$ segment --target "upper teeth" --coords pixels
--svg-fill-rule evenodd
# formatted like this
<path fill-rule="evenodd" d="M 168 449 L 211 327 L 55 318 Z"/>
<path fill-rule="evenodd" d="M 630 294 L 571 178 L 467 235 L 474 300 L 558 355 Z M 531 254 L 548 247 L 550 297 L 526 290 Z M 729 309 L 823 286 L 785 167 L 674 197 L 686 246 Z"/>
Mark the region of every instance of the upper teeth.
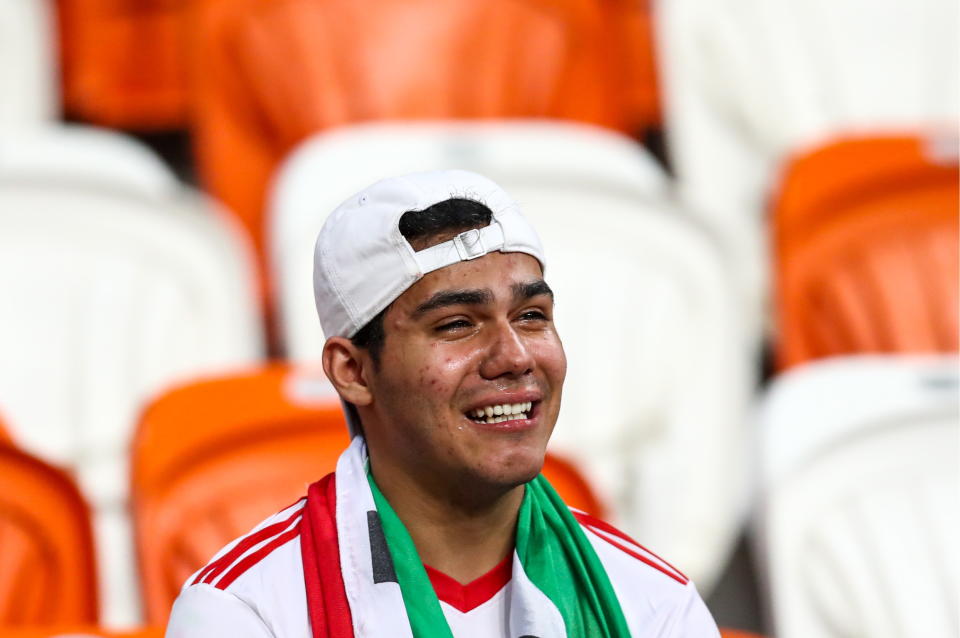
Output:
<path fill-rule="evenodd" d="M 532 408 L 532 402 L 524 402 L 526 403 L 505 404 L 493 405 L 475 409 L 470 412 L 470 416 L 477 418 L 485 418 L 487 423 L 493 423 L 508 420 L 512 416 L 520 416 L 529 412 Z"/>

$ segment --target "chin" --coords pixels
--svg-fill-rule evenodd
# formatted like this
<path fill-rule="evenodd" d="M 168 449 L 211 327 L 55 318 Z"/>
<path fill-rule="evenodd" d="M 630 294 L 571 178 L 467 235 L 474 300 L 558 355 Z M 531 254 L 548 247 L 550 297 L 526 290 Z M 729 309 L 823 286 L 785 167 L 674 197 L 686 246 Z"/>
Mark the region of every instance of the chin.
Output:
<path fill-rule="evenodd" d="M 536 451 L 512 450 L 500 459 L 492 459 L 492 463 L 485 468 L 489 482 L 507 488 L 512 488 L 527 483 L 539 474 L 544 464 L 545 451 Z"/>
<path fill-rule="evenodd" d="M 495 501 L 530 481 L 538 475 L 543 465 L 543 454 L 536 458 L 526 458 L 514 454 L 501 459 L 486 458 L 484 462 L 474 466 L 468 471 L 462 471 L 456 481 L 459 485 L 457 490 L 466 504 L 471 502 L 477 505 L 485 505 Z"/>

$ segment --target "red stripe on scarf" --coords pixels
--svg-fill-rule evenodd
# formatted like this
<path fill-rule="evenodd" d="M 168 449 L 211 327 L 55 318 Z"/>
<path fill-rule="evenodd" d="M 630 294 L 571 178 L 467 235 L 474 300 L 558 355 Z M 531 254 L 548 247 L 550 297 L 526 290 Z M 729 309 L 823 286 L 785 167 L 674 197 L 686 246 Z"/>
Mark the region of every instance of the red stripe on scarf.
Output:
<path fill-rule="evenodd" d="M 309 486 L 300 529 L 302 560 L 309 615 L 313 638 L 354 638 L 352 619 L 341 570 L 336 521 L 336 476 L 332 473 Z"/>

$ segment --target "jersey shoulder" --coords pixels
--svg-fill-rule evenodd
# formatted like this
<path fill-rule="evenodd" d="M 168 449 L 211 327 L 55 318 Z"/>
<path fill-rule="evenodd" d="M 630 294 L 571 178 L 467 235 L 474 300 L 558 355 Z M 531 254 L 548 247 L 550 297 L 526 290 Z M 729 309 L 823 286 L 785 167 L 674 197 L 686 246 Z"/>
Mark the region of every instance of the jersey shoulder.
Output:
<path fill-rule="evenodd" d="M 605 569 L 619 601 L 632 636 L 636 638 L 719 638 L 720 634 L 712 617 L 693 584 L 685 574 L 668 562 L 607 522 L 575 509 L 570 509 L 593 546 Z"/>
<path fill-rule="evenodd" d="M 205 618 L 211 622 L 237 623 L 248 616 L 251 620 L 244 625 L 263 624 L 272 636 L 309 636 L 309 626 L 300 541 L 300 530 L 306 499 L 302 499 L 260 523 L 248 533 L 234 540 L 218 552 L 209 563 L 195 573 L 187 580 L 173 609 L 171 624 L 189 615 L 191 626 Z M 245 609 L 244 613 L 233 612 L 238 606 Z M 201 635 L 184 632 L 184 636 Z M 231 616 L 227 621 L 220 616 Z"/>
<path fill-rule="evenodd" d="M 184 585 L 184 589 L 201 584 L 206 584 L 221 590 L 228 591 L 241 579 L 251 572 L 260 572 L 269 571 L 276 561 L 277 553 L 287 546 L 296 546 L 299 554 L 299 543 L 300 527 L 306 499 L 300 499 L 294 504 L 267 518 L 246 534 L 232 541 L 218 552 L 206 565 L 191 576 Z"/>
<path fill-rule="evenodd" d="M 624 566 L 628 569 L 651 577 L 655 583 L 662 581 L 667 585 L 671 581 L 683 586 L 687 585 L 690 581 L 681 571 L 662 558 L 645 547 L 628 535 L 607 522 L 581 511 L 571 508 L 572 513 L 594 545 L 604 563 L 612 561 L 618 566 Z"/>

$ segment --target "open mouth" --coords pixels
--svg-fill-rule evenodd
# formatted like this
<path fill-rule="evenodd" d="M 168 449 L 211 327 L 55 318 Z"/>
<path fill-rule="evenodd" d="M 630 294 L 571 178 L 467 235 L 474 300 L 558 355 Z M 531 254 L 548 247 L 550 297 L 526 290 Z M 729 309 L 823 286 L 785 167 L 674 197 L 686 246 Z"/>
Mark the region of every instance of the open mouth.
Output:
<path fill-rule="evenodd" d="M 523 403 L 490 405 L 480 408 L 473 409 L 467 413 L 468 418 L 478 423 L 490 424 L 499 423 L 504 421 L 528 419 L 533 409 L 533 402 L 525 402 Z"/>

